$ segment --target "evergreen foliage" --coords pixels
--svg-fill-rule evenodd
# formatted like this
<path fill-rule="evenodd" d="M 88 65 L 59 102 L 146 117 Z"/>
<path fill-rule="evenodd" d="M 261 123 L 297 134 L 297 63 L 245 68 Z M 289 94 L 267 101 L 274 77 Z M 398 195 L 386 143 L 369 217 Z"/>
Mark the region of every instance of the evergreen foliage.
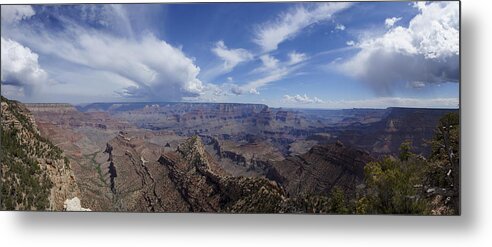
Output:
<path fill-rule="evenodd" d="M 37 159 L 51 160 L 53 161 L 63 159 L 68 163 L 61 150 L 46 139 L 39 135 L 28 116 L 26 115 L 18 102 L 1 97 L 1 102 L 8 105 L 8 114 L 11 114 L 17 121 L 17 125 L 12 122 L 10 124 L 4 123 L 4 118 L 2 115 L 2 124 L 0 130 L 0 143 L 1 147 L 0 152 L 1 175 L 0 182 L 0 210 L 47 210 L 50 206 L 49 198 L 51 189 L 53 185 L 46 172 L 42 170 Z"/>

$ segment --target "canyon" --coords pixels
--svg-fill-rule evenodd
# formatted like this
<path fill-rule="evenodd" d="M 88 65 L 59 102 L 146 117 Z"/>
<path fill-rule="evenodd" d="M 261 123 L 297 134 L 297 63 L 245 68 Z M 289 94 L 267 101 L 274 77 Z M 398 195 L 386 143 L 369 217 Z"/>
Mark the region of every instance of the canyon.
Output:
<path fill-rule="evenodd" d="M 439 119 L 445 114 L 458 111 L 451 109 L 390 108 L 384 109 L 346 109 L 340 110 L 272 108 L 261 104 L 187 103 L 148 102 L 144 103 L 97 103 L 75 106 L 68 104 L 24 104 L 41 136 L 61 150 L 70 164 L 70 183 L 76 187 L 70 198 L 57 199 L 57 209 L 63 206 L 63 201 L 76 197 L 81 203 L 74 208 L 104 211 L 159 212 L 234 212 L 241 213 L 278 212 L 282 213 L 311 212 L 329 212 L 330 197 L 334 189 L 341 189 L 348 199 L 364 186 L 364 166 L 381 157 L 398 157 L 402 141 L 411 141 L 414 152 L 424 157 L 430 154 L 429 143 Z"/>

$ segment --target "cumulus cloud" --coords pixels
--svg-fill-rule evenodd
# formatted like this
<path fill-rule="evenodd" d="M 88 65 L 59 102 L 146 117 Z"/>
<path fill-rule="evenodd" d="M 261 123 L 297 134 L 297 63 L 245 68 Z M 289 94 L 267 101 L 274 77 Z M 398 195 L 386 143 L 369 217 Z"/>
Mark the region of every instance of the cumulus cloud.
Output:
<path fill-rule="evenodd" d="M 173 47 L 164 41 L 160 40 L 149 34 L 139 41 L 123 40 L 117 39 L 100 34 L 96 35 L 81 36 L 77 43 L 81 49 L 68 51 L 68 50 L 63 51 L 60 56 L 77 63 L 95 68 L 113 72 L 134 82 L 135 86 L 130 86 L 119 92 L 123 96 L 130 97 L 145 98 L 155 100 L 179 100 L 183 97 L 188 97 L 199 96 L 205 88 L 203 84 L 197 77 L 200 70 L 194 63 L 192 59 L 187 57 L 180 49 Z M 102 52 L 104 51 L 105 57 L 97 57 Z"/>
<path fill-rule="evenodd" d="M 308 97 L 306 94 L 302 95 L 300 95 L 298 94 L 293 96 L 289 95 L 284 95 L 284 98 L 283 96 L 284 101 L 292 103 L 309 104 L 316 104 L 323 103 L 324 101 L 316 97 Z"/>
<path fill-rule="evenodd" d="M 2 5 L 1 8 L 1 19 L 2 23 L 10 24 L 19 22 L 25 19 L 27 19 L 36 14 L 33 8 L 29 5 Z"/>
<path fill-rule="evenodd" d="M 391 17 L 393 18 L 388 18 L 385 20 L 385 24 L 386 28 L 390 28 L 394 26 L 394 25 L 403 18 L 400 17 Z"/>
<path fill-rule="evenodd" d="M 338 68 L 345 73 L 367 83 L 374 88 L 376 93 L 383 95 L 390 95 L 397 84 L 417 81 L 425 84 L 434 83 L 458 82 L 459 78 L 459 4 L 455 2 L 434 2 L 426 4 L 418 4 L 420 13 L 411 20 L 407 28 L 399 26 L 391 29 L 381 36 L 358 41 L 357 46 L 360 50 L 356 55 L 341 63 Z"/>
<path fill-rule="evenodd" d="M 280 14 L 275 21 L 262 24 L 256 28 L 254 42 L 262 48 L 264 52 L 272 51 L 277 49 L 278 45 L 288 39 L 294 38 L 301 30 L 311 25 L 331 18 L 334 14 L 347 8 L 352 4 L 349 3 L 339 2 L 337 3 L 318 3 L 310 5 L 305 5 L 290 9 L 290 10 Z"/>
<path fill-rule="evenodd" d="M 2 85 L 10 85 L 15 86 L 22 90 L 25 94 L 30 95 L 33 93 L 34 89 L 40 87 L 48 81 L 48 75 L 40 66 L 38 62 L 38 54 L 34 53 L 28 48 L 13 40 L 1 38 L 1 79 Z"/>
<path fill-rule="evenodd" d="M 306 54 L 302 53 L 298 53 L 294 51 L 288 54 L 289 59 L 288 64 L 291 65 L 297 64 L 306 60 L 307 58 Z"/>
<path fill-rule="evenodd" d="M 228 72 L 230 71 L 239 64 L 250 60 L 253 59 L 253 55 L 249 52 L 246 50 L 241 48 L 235 49 L 230 49 L 225 45 L 223 41 L 218 41 L 212 51 L 214 54 L 223 60 L 223 73 Z"/>

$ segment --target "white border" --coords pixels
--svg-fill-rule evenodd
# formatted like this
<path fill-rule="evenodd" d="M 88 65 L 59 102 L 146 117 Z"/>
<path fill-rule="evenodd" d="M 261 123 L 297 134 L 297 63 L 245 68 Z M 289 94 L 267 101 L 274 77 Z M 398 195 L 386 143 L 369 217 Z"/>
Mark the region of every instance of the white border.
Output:
<path fill-rule="evenodd" d="M 203 214 L 154 214 L 104 213 L 84 214 L 0 212 L 0 245 L 5 246 L 141 246 L 294 246 L 373 246 L 492 246 L 492 202 L 491 198 L 492 164 L 492 116 L 492 94 L 491 62 L 489 58 L 492 54 L 490 47 L 492 43 L 491 35 L 492 25 L 491 0 L 462 0 L 462 89 L 461 93 L 462 129 L 462 216 L 456 217 L 364 216 L 307 216 L 285 215 L 225 215 Z M 2 0 L 2 4 L 20 2 L 9 0 Z M 55 3 L 60 1 L 44 0 L 43 3 Z M 131 0 L 120 0 L 115 2 L 135 2 Z M 66 0 L 62 2 L 81 2 Z M 90 2 L 110 2 L 106 1 L 88 1 Z"/>

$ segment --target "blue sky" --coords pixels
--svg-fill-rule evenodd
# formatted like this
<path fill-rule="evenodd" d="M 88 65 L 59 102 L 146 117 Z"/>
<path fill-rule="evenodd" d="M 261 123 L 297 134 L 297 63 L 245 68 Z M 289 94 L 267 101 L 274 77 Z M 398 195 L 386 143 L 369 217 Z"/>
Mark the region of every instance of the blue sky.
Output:
<path fill-rule="evenodd" d="M 2 95 L 26 102 L 60 102 L 79 103 L 117 101 L 173 101 L 263 103 L 275 107 L 334 108 L 406 106 L 411 107 L 459 107 L 459 2 L 379 2 L 339 3 L 264 3 L 97 5 L 32 5 L 2 6 Z"/>

